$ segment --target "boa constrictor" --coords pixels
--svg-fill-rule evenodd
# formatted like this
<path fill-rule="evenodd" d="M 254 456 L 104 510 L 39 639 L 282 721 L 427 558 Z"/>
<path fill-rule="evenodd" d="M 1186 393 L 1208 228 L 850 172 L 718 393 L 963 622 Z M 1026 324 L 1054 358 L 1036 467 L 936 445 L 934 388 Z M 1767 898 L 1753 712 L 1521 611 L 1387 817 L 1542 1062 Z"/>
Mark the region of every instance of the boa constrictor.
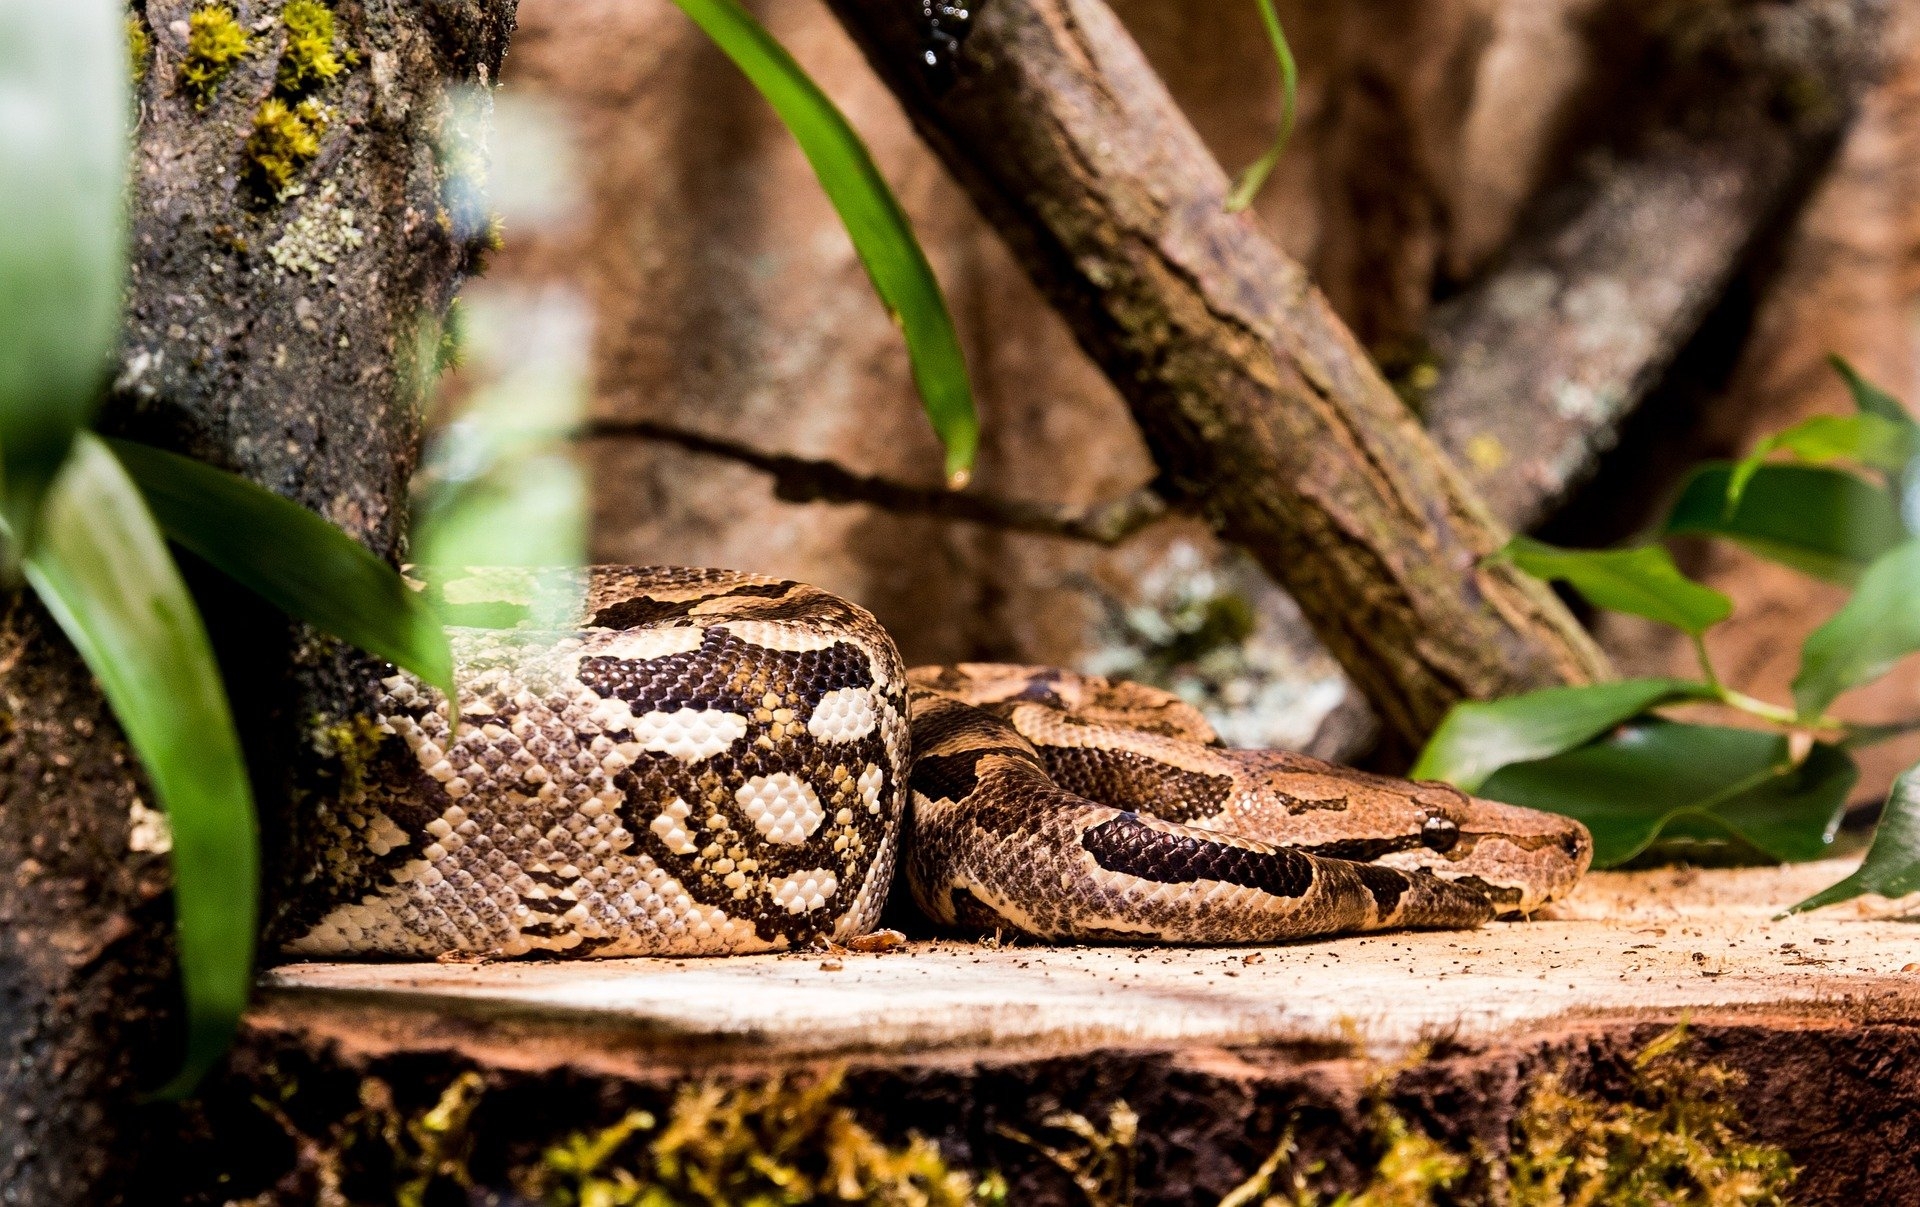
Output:
<path fill-rule="evenodd" d="M 344 956 L 713 954 L 775 950 L 853 939 L 876 927 L 901 860 L 915 901 L 935 922 L 976 931 L 1000 928 L 1048 940 L 1226 943 L 1275 941 L 1391 927 L 1465 927 L 1536 908 L 1571 888 L 1590 862 L 1590 837 L 1576 821 L 1474 799 L 1446 786 L 1372 776 L 1290 753 L 1222 749 L 1199 712 L 1164 691 L 1057 670 L 981 664 L 907 671 L 887 634 L 867 611 L 805 584 L 712 570 L 600 567 L 575 574 L 572 614 L 535 623 L 512 574 L 482 574 L 438 586 L 450 606 L 497 610 L 492 626 L 453 629 L 461 721 L 456 733 L 443 698 L 402 673 L 385 680 L 376 758 L 322 811 L 320 877 L 335 904 L 305 921 L 286 945 L 291 955 Z"/>

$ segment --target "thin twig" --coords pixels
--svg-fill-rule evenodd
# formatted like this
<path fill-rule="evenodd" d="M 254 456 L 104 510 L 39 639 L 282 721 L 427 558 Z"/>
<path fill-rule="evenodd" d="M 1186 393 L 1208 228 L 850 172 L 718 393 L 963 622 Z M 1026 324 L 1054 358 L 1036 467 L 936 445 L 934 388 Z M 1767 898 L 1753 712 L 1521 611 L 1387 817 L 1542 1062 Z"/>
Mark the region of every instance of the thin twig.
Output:
<path fill-rule="evenodd" d="M 833 462 L 766 452 L 731 440 L 648 420 L 591 420 L 578 434 L 584 439 L 639 438 L 669 443 L 694 452 L 726 458 L 749 466 L 772 476 L 775 496 L 789 502 L 866 503 L 890 512 L 932 515 L 1030 533 L 1114 545 L 1172 513 L 1167 501 L 1149 486 L 1112 501 L 1087 508 L 1080 508 L 913 485 L 855 472 Z"/>

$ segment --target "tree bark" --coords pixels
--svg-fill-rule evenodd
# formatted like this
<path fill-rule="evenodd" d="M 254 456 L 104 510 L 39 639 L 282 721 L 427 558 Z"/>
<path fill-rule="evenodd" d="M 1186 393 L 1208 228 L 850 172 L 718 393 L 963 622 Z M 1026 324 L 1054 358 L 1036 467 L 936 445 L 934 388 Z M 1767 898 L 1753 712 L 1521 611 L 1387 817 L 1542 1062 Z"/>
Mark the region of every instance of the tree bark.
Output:
<path fill-rule="evenodd" d="M 1623 64 L 1616 93 L 1604 99 L 1610 140 L 1586 153 L 1572 176 L 1542 200 L 1535 219 L 1495 269 L 1434 313 L 1427 334 L 1441 376 L 1420 407 L 1430 430 L 1500 521 L 1523 531 L 1543 521 L 1614 443 L 1618 423 L 1637 406 L 1721 298 L 1752 250 L 1792 212 L 1834 149 L 1872 73 L 1886 8 L 1884 0 L 1806 1 L 1665 15 L 1670 28 L 1636 28 L 1627 11 L 1606 28 L 1642 42 L 1606 56 Z"/>
<path fill-rule="evenodd" d="M 444 83 L 490 81 L 512 31 L 514 0 L 344 1 L 334 9 L 351 68 L 319 95 L 333 113 L 318 156 L 298 169 L 298 195 L 268 196 L 249 177 L 246 144 L 258 109 L 272 93 L 284 36 L 277 3 L 234 3 L 255 44 L 201 110 L 176 86 L 192 5 L 186 0 L 150 0 L 135 7 L 154 44 L 141 84 L 131 197 L 133 263 L 120 369 L 102 427 L 207 459 L 318 510 L 386 557 L 399 552 L 418 433 L 420 375 L 414 356 L 421 321 L 442 311 L 484 231 L 470 231 L 442 204 Z M 128 1173 L 146 1135 L 178 1131 L 170 1107 L 134 1105 L 137 1093 L 170 1075 L 180 1058 L 166 859 L 134 823 L 152 797 L 86 670 L 36 603 L 15 595 L 0 622 L 0 941 L 0 1103 L 0 1201 L 35 1205 L 143 1201 Z M 274 893 L 276 882 L 299 879 L 297 815 L 340 772 L 324 734 L 364 710 L 374 678 L 365 660 L 269 614 L 190 567 L 217 642 L 247 748 L 268 845 L 268 910 L 293 910 L 298 893 Z"/>
<path fill-rule="evenodd" d="M 989 0 L 978 7 L 956 55 L 929 41 L 917 7 L 884 0 L 833 0 L 829 3 L 932 145 L 1125 396 L 1159 466 L 1161 492 L 1206 516 L 1225 537 L 1247 549 L 1296 598 L 1320 637 L 1403 740 L 1418 742 L 1457 701 L 1594 678 L 1604 671 L 1599 652 L 1547 589 L 1504 566 L 1480 564 L 1504 537 L 1310 282 L 1248 216 L 1223 212 L 1227 179 L 1102 0 Z"/>

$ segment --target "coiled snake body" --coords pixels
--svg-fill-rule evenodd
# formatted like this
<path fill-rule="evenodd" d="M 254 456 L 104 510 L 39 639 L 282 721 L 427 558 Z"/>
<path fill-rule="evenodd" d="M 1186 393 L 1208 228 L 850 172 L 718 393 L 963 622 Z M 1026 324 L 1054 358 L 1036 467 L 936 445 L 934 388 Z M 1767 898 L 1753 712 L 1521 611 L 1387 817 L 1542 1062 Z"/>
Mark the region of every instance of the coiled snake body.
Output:
<path fill-rule="evenodd" d="M 1199 713 L 1167 692 L 1052 669 L 987 665 L 907 669 L 884 631 L 866 611 L 811 586 L 723 571 L 601 567 L 575 575 L 577 608 L 557 622 L 454 630 L 462 725 L 453 733 L 443 699 L 404 674 L 384 681 L 378 758 L 323 812 L 321 878 L 336 904 L 302 924 L 286 948 L 304 956 L 709 954 L 774 950 L 856 938 L 876 926 L 899 859 L 919 908 L 937 922 L 974 931 L 1001 928 L 1047 939 L 1220 943 L 1274 941 L 1388 927 L 1464 927 L 1535 908 L 1570 889 L 1590 861 L 1590 839 L 1578 822 L 1471 798 L 1449 787 L 1376 777 L 1289 753 L 1223 750 Z M 447 599 L 466 607 L 523 607 L 509 573 L 444 584 Z"/>

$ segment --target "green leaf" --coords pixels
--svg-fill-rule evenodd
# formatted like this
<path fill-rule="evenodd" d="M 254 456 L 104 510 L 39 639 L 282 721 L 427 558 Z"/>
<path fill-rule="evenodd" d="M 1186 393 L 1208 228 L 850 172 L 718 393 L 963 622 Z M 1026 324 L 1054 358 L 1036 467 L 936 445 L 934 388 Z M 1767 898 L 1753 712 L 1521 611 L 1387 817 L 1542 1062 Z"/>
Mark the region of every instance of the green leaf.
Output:
<path fill-rule="evenodd" d="M 1891 394 L 1867 381 L 1848 361 L 1837 355 L 1829 355 L 1828 362 L 1844 379 L 1859 412 L 1878 416 L 1882 418 L 1911 424 L 1912 420 L 1904 405 Z"/>
<path fill-rule="evenodd" d="M 1489 702 L 1469 702 L 1455 705 L 1429 740 L 1411 774 L 1412 778 L 1444 780 L 1473 793 L 1498 769 L 1509 764 L 1542 759 L 1583 744 L 1624 722 L 1662 704 L 1712 696 L 1711 688 L 1698 682 L 1666 678 L 1646 678 L 1587 686 L 1550 688 Z"/>
<path fill-rule="evenodd" d="M 6 518 L 17 533 L 28 537 L 39 510 L 36 502 L 63 464 L 74 435 L 87 424 L 100 395 L 117 337 L 125 242 L 123 204 L 127 157 L 126 126 L 130 106 L 124 6 L 119 0 L 0 3 L 0 215 L 0 409 L 0 474 L 4 475 Z"/>
<path fill-rule="evenodd" d="M 969 479 L 978 441 L 978 422 L 964 358 L 944 297 L 906 216 L 857 135 L 833 103 L 770 34 L 735 0 L 674 0 L 752 81 L 795 137 L 839 215 L 881 299 L 903 329 L 915 380 L 930 421 L 945 446 L 947 478 L 957 486 Z"/>
<path fill-rule="evenodd" d="M 83 432 L 46 498 L 41 539 L 24 563 L 30 584 L 98 678 L 171 826 L 174 907 L 189 1032 L 184 1067 L 161 1094 L 184 1095 L 226 1049 L 248 1000 L 258 912 L 257 833 L 250 787 L 222 682 L 204 627 L 157 527 L 121 464 L 98 438 Z"/>
<path fill-rule="evenodd" d="M 1565 581 L 1594 605 L 1640 616 L 1677 627 L 1695 637 L 1731 615 L 1732 603 L 1725 595 L 1682 576 L 1665 549 L 1656 545 L 1617 550 L 1581 551 L 1562 549 L 1523 536 L 1513 538 L 1499 555 L 1539 578 Z"/>
<path fill-rule="evenodd" d="M 137 443 L 110 440 L 109 445 L 140 489 L 166 535 L 283 611 L 410 671 L 454 700 L 451 651 L 443 628 L 428 602 L 408 587 L 397 572 L 345 533 L 315 513 L 239 477 L 194 460 Z"/>
<path fill-rule="evenodd" d="M 1722 463 L 1701 466 L 1692 473 L 1665 521 L 1666 534 L 1710 536 L 1733 540 L 1759 555 L 1827 581 L 1845 584 L 1853 583 L 1870 563 L 1906 538 L 1897 502 L 1891 493 L 1851 472 L 1829 468 L 1792 465 L 1764 465 L 1757 469 L 1731 512 L 1726 507 L 1732 467 Z"/>
<path fill-rule="evenodd" d="M 1857 773 L 1850 755 L 1836 747 L 1818 743 L 1803 764 L 1792 765 L 1784 736 L 1753 730 L 1685 724 L 1652 717 L 1623 728 L 1603 740 L 1546 759 L 1504 767 L 1482 785 L 1479 796 L 1575 817 L 1587 825 L 1595 840 L 1595 866 L 1613 866 L 1637 855 L 1658 838 L 1739 839 L 1775 858 L 1801 860 L 1825 855 Z"/>
<path fill-rule="evenodd" d="M 1817 464 L 1844 460 L 1897 475 L 1904 472 L 1920 449 L 1920 429 L 1905 419 L 1894 420 L 1868 411 L 1848 416 L 1818 415 L 1763 440 L 1748 457 L 1735 465 L 1728 484 L 1726 510 L 1734 511 L 1750 479 L 1773 452 L 1786 450 L 1802 461 Z"/>
<path fill-rule="evenodd" d="M 1845 606 L 1809 636 L 1803 646 L 1801 668 L 1793 684 L 1794 696 L 1802 717 L 1818 717 L 1840 693 L 1884 675 L 1901 657 L 1920 649 L 1920 540 L 1911 540 L 1890 551 L 1868 569 Z"/>
<path fill-rule="evenodd" d="M 1247 208 L 1255 198 L 1286 148 L 1294 128 L 1297 115 L 1298 77 L 1297 66 L 1277 14 L 1270 0 L 1255 0 L 1275 55 L 1280 75 L 1282 103 L 1279 129 L 1269 150 L 1243 172 L 1226 199 L 1225 208 L 1228 212 L 1238 212 Z"/>
<path fill-rule="evenodd" d="M 1871 845 L 1861 865 L 1851 875 L 1793 906 L 1787 913 L 1797 913 L 1839 903 L 1869 893 L 1893 899 L 1920 890 L 1920 766 L 1910 768 L 1896 779 Z"/>

